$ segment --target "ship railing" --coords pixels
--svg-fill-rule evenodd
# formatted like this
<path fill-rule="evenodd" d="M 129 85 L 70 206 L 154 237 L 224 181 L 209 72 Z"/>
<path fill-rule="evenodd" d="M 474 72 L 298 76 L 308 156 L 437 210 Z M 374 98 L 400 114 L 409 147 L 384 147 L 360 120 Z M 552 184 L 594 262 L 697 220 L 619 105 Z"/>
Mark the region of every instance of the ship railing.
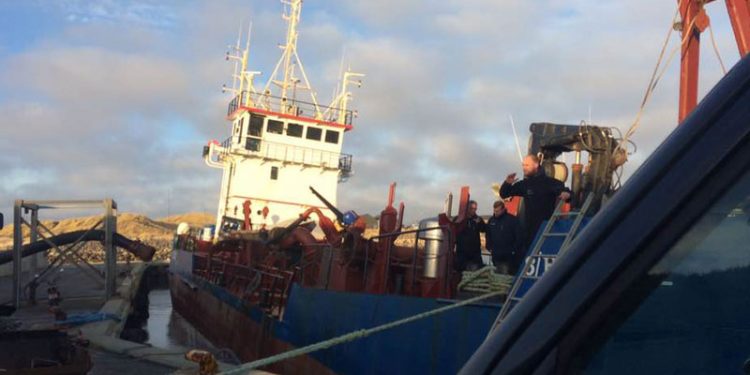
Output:
<path fill-rule="evenodd" d="M 228 290 L 234 295 L 249 303 L 258 307 L 272 317 L 278 318 L 282 315 L 294 276 L 293 272 L 285 271 L 261 265 L 249 266 L 237 264 L 233 261 L 227 261 L 215 256 L 200 254 L 194 254 L 194 274 Z"/>
<path fill-rule="evenodd" d="M 303 286 L 320 288 L 328 290 L 329 286 L 331 274 L 331 269 L 334 256 L 333 252 L 339 250 L 333 248 L 329 243 L 320 243 L 318 244 L 305 244 L 305 253 L 294 266 L 295 270 L 295 281 Z"/>
<path fill-rule="evenodd" d="M 221 147 L 226 150 L 227 150 L 231 149 L 232 145 L 232 138 L 234 137 L 229 137 L 221 143 Z"/>
<path fill-rule="evenodd" d="M 386 263 L 385 276 L 383 282 L 385 285 L 389 285 L 391 274 L 391 266 L 398 266 L 406 269 L 406 272 L 412 272 L 411 283 L 408 290 L 415 291 L 416 283 L 420 278 L 417 274 L 418 270 L 422 268 L 428 256 L 426 254 L 420 253 L 420 249 L 424 249 L 424 243 L 425 239 L 422 234 L 429 231 L 441 230 L 446 237 L 441 240 L 447 243 L 452 243 L 451 238 L 451 232 L 447 226 L 435 226 L 433 227 L 405 230 L 373 236 L 368 239 L 372 243 L 377 244 L 381 241 L 387 241 L 386 254 Z M 404 245 L 412 246 L 412 255 L 409 260 L 398 259 L 392 254 L 394 243 L 402 236 L 407 236 Z M 450 259 L 449 254 L 452 250 L 446 247 L 442 247 L 442 251 L 436 256 L 430 257 L 439 263 L 446 262 Z M 369 263 L 375 263 L 369 259 L 369 246 L 365 246 L 365 259 L 363 277 L 363 285 L 367 285 L 368 271 Z M 446 289 L 442 291 L 445 295 L 449 294 L 449 274 L 453 271 L 449 268 L 450 264 L 445 264 L 446 271 L 442 277 L 444 282 L 443 283 Z M 378 245 L 372 247 L 378 250 Z M 413 233 L 413 239 L 410 237 Z"/>
<path fill-rule="evenodd" d="M 225 152 L 231 152 L 240 154 L 257 156 L 266 159 L 280 161 L 286 163 L 335 169 L 338 169 L 342 174 L 347 176 L 351 174 L 352 168 L 352 155 L 312 148 L 277 142 L 273 142 L 250 137 L 242 138 L 235 136 L 228 138 L 220 144 Z"/>
<path fill-rule="evenodd" d="M 351 125 L 356 112 L 354 111 L 332 106 L 325 106 L 295 99 L 285 98 L 255 92 L 243 91 L 235 96 L 229 103 L 226 116 L 230 116 L 242 107 L 252 108 L 256 108 L 267 111 L 315 120 L 339 123 L 345 125 Z M 341 117 L 342 121 L 338 121 Z"/>

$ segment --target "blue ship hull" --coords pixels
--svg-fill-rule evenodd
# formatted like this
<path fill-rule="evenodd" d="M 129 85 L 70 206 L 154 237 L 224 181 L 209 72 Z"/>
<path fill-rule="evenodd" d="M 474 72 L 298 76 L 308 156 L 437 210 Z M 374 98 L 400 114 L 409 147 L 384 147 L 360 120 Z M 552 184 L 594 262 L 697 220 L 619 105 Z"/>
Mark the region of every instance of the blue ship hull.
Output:
<path fill-rule="evenodd" d="M 336 372 L 343 374 L 383 374 L 406 373 L 435 374 L 456 374 L 482 342 L 499 311 L 500 304 L 475 304 L 451 310 L 439 315 L 416 321 L 361 339 L 315 353 L 311 355 Z M 295 286 L 292 291 L 283 321 L 285 331 L 282 338 L 297 346 L 305 346 L 360 329 L 372 327 L 445 306 L 454 301 L 435 299 L 329 291 Z"/>
<path fill-rule="evenodd" d="M 193 253 L 175 249 L 172 255 L 171 272 L 174 280 L 171 284 L 173 306 L 216 345 L 231 349 L 244 361 L 250 361 L 323 341 L 355 331 L 374 327 L 452 304 L 453 300 L 336 291 L 307 287 L 293 284 L 281 320 L 275 319 L 220 286 L 193 275 Z M 465 306 L 313 353 L 266 369 L 282 373 L 395 374 L 393 373 L 456 374 L 483 341 L 501 309 L 500 303 L 479 303 Z M 542 245 L 541 254 L 557 255 L 563 238 L 551 238 Z M 541 276 L 550 264 L 531 264 L 526 276 Z M 552 232 L 568 232 L 573 220 L 562 220 L 555 223 Z M 524 279 L 515 296 L 522 297 L 533 285 L 535 279 Z M 587 224 L 587 219 L 582 222 L 581 228 Z M 541 240 L 539 233 L 534 242 Z"/>
<path fill-rule="evenodd" d="M 354 331 L 375 326 L 428 311 L 454 303 L 450 300 L 333 291 L 293 285 L 282 320 L 271 319 L 256 307 L 248 304 L 225 289 L 193 275 L 189 272 L 192 254 L 181 250 L 174 250 L 171 274 L 171 294 L 175 309 L 218 346 L 230 348 L 244 361 L 249 361 L 322 341 Z M 482 342 L 500 309 L 500 304 L 473 304 L 406 324 L 363 338 L 313 353 L 281 366 L 273 366 L 265 369 L 282 373 L 321 373 L 319 363 L 337 374 L 392 374 L 396 373 L 455 374 Z"/>

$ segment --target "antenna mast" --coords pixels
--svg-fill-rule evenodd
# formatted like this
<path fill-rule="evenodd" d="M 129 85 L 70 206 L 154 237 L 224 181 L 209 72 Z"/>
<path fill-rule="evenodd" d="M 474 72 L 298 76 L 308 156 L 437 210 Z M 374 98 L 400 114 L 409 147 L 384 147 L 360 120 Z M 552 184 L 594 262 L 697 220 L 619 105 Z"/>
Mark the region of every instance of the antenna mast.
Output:
<path fill-rule="evenodd" d="M 302 63 L 297 51 L 298 27 L 302 5 L 302 0 L 281 0 L 287 11 L 281 16 L 288 24 L 286 39 L 286 44 L 280 47 L 283 51 L 281 58 L 279 60 L 263 90 L 264 95 L 270 95 L 270 86 L 272 83 L 280 88 L 280 99 L 281 101 L 279 111 L 283 113 L 293 112 L 296 89 L 310 90 L 310 94 L 315 110 L 315 118 L 322 119 L 323 116 L 321 112 L 314 92 L 307 77 Z M 303 85 L 299 85 L 300 79 L 295 76 L 295 67 L 298 67 L 302 76 Z M 291 89 L 292 95 L 290 102 L 289 93 Z"/>
<path fill-rule="evenodd" d="M 250 43 L 252 26 L 252 22 L 249 22 L 247 36 L 244 51 L 241 47 L 241 29 L 235 46 L 229 46 L 229 51 L 226 52 L 226 60 L 235 60 L 235 65 L 233 79 L 232 88 L 228 88 L 224 84 L 221 92 L 232 92 L 235 96 L 240 98 L 239 106 L 243 106 L 252 105 L 253 94 L 257 94 L 254 87 L 254 77 L 261 73 L 257 71 L 247 71 L 248 66 Z"/>
<path fill-rule="evenodd" d="M 333 98 L 331 104 L 323 114 L 326 119 L 337 122 L 344 125 L 346 121 L 348 103 L 352 96 L 351 92 L 348 91 L 348 84 L 354 84 L 358 87 L 362 87 L 362 80 L 357 78 L 361 78 L 365 76 L 364 74 L 352 72 L 351 70 L 348 70 L 343 73 L 341 80 L 341 87 L 336 91 L 340 90 L 337 96 Z"/>

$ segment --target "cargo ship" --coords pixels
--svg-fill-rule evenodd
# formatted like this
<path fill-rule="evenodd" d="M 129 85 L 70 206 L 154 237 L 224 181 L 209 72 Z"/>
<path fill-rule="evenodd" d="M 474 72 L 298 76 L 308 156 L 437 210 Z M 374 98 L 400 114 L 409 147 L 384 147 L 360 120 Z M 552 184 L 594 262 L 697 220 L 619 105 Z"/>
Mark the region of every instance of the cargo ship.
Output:
<path fill-rule="evenodd" d="M 283 1 L 287 32 L 283 52 L 268 81 L 262 87 L 254 82 L 259 73 L 249 70 L 249 44 L 239 41 L 227 54 L 227 59 L 236 62 L 232 85 L 224 89 L 232 94 L 226 116 L 232 127 L 225 141 L 210 141 L 202 150 L 206 165 L 223 170 L 216 223 L 212 228 L 190 228 L 181 225 L 175 238 L 170 267 L 170 288 L 174 309 L 217 346 L 230 349 L 243 361 L 251 361 L 453 304 L 480 292 L 461 289 L 462 274 L 453 270 L 455 237 L 462 226 L 470 194 L 469 187 L 461 187 L 457 215 L 452 215 L 453 196 L 436 205 L 444 212 L 421 220 L 417 228 L 404 228 L 404 202 L 395 207 L 395 184 L 391 184 L 375 235 L 365 237 L 366 219 L 353 211 L 341 212 L 336 203 L 337 188 L 352 175 L 352 156 L 341 152 L 344 139 L 354 128 L 355 111 L 350 108 L 351 85 L 361 85 L 362 74 L 344 70 L 330 106 L 319 104 L 297 52 L 302 0 Z M 286 374 L 456 373 L 483 341 L 499 313 L 502 299 L 493 297 L 363 338 L 263 367 L 267 371 Z M 572 169 L 573 209 L 579 208 L 586 192 L 594 192 L 598 203 L 611 191 L 613 164 L 610 158 L 618 144 L 609 129 L 584 124 L 571 126 L 540 123 L 531 125 L 530 152 L 545 154 L 544 168 L 561 180 L 567 180 L 567 165 L 556 160 L 563 152 L 574 152 L 577 160 Z M 585 169 L 580 154 L 589 151 L 589 161 Z M 516 201 L 508 203 L 513 212 L 521 208 Z"/>

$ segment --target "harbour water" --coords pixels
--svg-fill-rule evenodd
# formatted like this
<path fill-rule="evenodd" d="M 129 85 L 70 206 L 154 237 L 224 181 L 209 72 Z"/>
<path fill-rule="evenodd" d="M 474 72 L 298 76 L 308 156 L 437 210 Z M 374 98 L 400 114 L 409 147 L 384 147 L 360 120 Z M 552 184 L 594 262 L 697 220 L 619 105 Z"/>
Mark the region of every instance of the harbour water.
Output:
<path fill-rule="evenodd" d="M 202 335 L 183 318 L 177 312 L 173 311 L 169 291 L 168 289 L 153 289 L 148 293 L 149 305 L 149 317 L 144 328 L 148 333 L 148 339 L 144 342 L 160 348 L 179 350 L 190 349 L 200 349 L 207 350 L 214 353 L 219 353 L 221 350 L 215 347 Z"/>

